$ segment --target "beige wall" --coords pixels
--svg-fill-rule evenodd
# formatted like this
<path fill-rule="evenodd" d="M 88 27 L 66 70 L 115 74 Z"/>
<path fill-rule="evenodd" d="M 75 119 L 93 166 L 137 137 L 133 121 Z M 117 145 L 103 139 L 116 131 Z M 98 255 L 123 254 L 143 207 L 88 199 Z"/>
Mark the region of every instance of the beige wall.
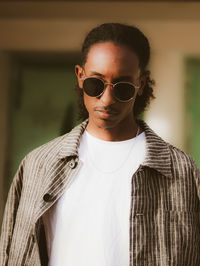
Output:
<path fill-rule="evenodd" d="M 105 21 L 104 19 L 98 20 L 84 19 L 83 21 L 79 20 L 71 20 L 66 18 L 65 20 L 50 19 L 48 18 L 43 20 L 39 19 L 0 19 L 0 31 L 1 35 L 0 42 L 0 50 L 19 51 L 54 51 L 79 50 L 83 39 L 86 33 L 94 26 Z M 157 20 L 153 21 L 127 19 L 126 22 L 138 26 L 149 38 L 153 50 L 155 51 L 159 50 L 166 51 L 175 51 L 185 53 L 196 54 L 200 52 L 200 36 L 199 32 L 200 24 L 200 19 L 197 21 L 161 21 Z M 120 19 L 116 20 L 124 22 L 124 21 Z"/>
<path fill-rule="evenodd" d="M 106 21 L 118 21 L 133 24 L 141 28 L 149 38 L 152 48 L 152 58 L 150 66 L 153 76 L 157 83 L 155 93 L 157 98 L 153 103 L 146 117 L 147 122 L 165 139 L 184 149 L 184 67 L 183 60 L 186 55 L 200 55 L 200 3 L 160 3 L 154 2 L 150 3 L 122 2 L 76 2 L 51 2 L 47 3 L 31 2 L 14 2 L 6 3 L 0 3 L 0 102 L 1 109 L 0 120 L 0 191 L 3 187 L 3 166 L 5 162 L 7 111 L 7 107 L 9 71 L 9 59 L 5 52 L 18 51 L 40 51 L 47 52 L 79 51 L 84 37 L 90 28 Z M 0 216 L 3 208 L 0 205 Z"/>

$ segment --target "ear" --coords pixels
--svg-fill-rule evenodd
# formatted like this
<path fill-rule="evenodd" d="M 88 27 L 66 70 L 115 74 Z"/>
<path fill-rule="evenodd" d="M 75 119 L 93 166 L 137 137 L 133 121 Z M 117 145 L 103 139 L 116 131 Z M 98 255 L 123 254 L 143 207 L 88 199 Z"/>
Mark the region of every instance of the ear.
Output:
<path fill-rule="evenodd" d="M 79 65 L 75 65 L 75 73 L 77 77 L 78 80 L 78 84 L 81 89 L 82 87 L 83 81 L 80 79 L 82 78 L 84 74 L 82 73 L 84 72 L 82 67 Z"/>
<path fill-rule="evenodd" d="M 144 75 L 143 74 L 140 78 L 140 88 L 138 90 L 138 94 L 140 97 L 143 93 L 144 88 L 146 84 L 146 76 Z"/>

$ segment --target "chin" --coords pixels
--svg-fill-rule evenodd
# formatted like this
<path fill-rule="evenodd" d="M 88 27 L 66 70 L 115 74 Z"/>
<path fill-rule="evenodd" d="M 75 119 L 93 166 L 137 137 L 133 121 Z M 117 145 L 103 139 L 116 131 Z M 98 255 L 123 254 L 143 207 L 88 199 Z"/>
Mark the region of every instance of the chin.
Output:
<path fill-rule="evenodd" d="M 116 127 L 118 126 L 116 125 L 120 124 L 115 121 L 107 119 L 98 119 L 96 122 L 97 127 L 105 129 L 110 129 Z"/>

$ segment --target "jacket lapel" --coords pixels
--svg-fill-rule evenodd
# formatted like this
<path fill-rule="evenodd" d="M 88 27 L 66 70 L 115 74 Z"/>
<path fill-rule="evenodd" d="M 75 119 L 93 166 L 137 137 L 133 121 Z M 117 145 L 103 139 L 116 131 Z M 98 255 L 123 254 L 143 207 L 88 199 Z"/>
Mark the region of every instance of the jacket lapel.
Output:
<path fill-rule="evenodd" d="M 146 138 L 146 156 L 143 165 L 154 169 L 161 173 L 163 175 L 167 177 L 172 177 L 171 162 L 170 150 L 169 145 L 171 145 L 167 143 L 154 132 L 144 121 L 140 120 L 137 121 L 141 128 L 144 130 Z"/>
<path fill-rule="evenodd" d="M 58 153 L 55 157 L 52 157 L 52 160 L 48 162 L 48 166 L 47 169 L 43 169 L 41 172 L 43 176 L 42 178 L 45 184 L 40 188 L 39 198 L 40 199 L 36 199 L 35 206 L 35 222 L 54 204 L 67 188 L 70 184 L 77 173 L 81 167 L 82 163 L 78 157 L 78 148 L 81 136 L 87 125 L 88 119 L 75 128 L 65 136 L 60 146 L 60 149 Z M 38 200 L 40 201 L 38 205 Z"/>

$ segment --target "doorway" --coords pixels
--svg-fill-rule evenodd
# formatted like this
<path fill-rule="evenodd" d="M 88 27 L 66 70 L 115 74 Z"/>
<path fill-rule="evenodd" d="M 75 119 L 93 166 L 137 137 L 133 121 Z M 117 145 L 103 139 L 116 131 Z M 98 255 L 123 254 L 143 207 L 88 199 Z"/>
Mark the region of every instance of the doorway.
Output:
<path fill-rule="evenodd" d="M 26 54 L 20 55 L 18 54 L 13 56 L 12 83 L 10 95 L 9 126 L 9 138 L 10 140 L 8 150 L 8 162 L 6 171 L 9 178 L 6 182 L 8 188 L 17 169 L 21 161 L 27 153 L 39 146 L 59 136 L 68 132 L 78 123 L 77 118 L 78 110 L 77 103 L 77 96 L 74 89 L 76 81 L 76 77 L 74 73 L 74 68 L 75 64 L 79 63 L 79 54 L 54 55 L 34 54 Z"/>
<path fill-rule="evenodd" d="M 196 58 L 188 58 L 186 61 L 186 70 L 187 80 L 185 89 L 186 109 L 186 128 L 185 126 L 186 134 L 186 147 L 187 151 L 195 160 L 199 168 L 200 166 L 200 59 Z"/>

